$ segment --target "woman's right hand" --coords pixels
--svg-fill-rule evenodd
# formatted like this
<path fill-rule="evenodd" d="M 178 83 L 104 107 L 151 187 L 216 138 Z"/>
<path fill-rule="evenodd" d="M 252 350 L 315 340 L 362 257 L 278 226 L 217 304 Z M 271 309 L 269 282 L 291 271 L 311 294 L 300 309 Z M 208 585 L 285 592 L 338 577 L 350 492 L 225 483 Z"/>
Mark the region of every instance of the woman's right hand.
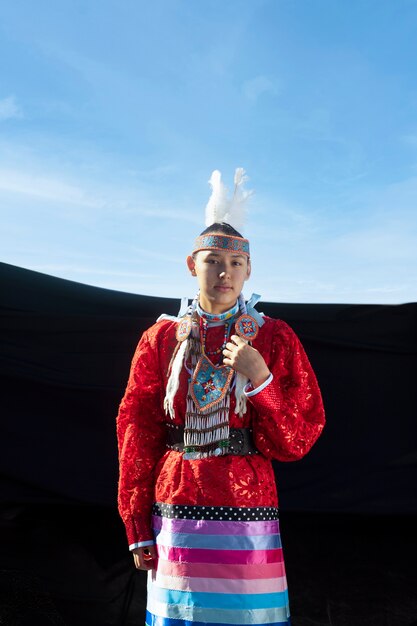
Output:
<path fill-rule="evenodd" d="M 149 546 L 138 548 L 132 550 L 134 562 L 136 568 L 142 570 L 148 570 L 156 568 L 156 560 L 157 556 L 155 546 L 150 544 Z"/>

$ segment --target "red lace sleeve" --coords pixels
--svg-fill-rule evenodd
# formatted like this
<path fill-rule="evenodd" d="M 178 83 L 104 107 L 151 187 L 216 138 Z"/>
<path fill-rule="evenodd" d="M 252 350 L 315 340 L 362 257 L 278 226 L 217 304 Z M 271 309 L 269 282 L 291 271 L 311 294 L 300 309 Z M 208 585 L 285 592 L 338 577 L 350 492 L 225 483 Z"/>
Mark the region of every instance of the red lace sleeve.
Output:
<path fill-rule="evenodd" d="M 156 340 L 150 330 L 142 336 L 133 358 L 129 378 L 125 394 L 121 402 L 117 419 L 117 431 L 119 450 L 119 488 L 118 501 L 119 511 L 125 525 L 129 544 L 153 539 L 151 528 L 151 511 L 154 498 L 154 474 L 155 466 L 166 450 L 162 389 Z"/>
<path fill-rule="evenodd" d="M 300 459 L 309 451 L 323 430 L 325 419 L 321 395 L 316 378 L 305 352 L 297 336 L 288 325 L 281 321 L 275 321 L 269 367 L 274 379 L 259 393 L 248 398 L 258 414 L 254 420 L 254 434 L 256 446 L 266 457 L 284 461 L 291 461 Z"/>

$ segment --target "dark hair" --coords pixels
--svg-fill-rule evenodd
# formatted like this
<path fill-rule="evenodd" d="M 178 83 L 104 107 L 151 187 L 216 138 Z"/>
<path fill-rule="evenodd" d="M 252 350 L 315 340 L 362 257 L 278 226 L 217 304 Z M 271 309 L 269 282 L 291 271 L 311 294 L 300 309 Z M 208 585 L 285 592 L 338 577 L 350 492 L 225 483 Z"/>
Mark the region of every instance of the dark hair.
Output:
<path fill-rule="evenodd" d="M 215 223 L 207 227 L 199 236 L 211 233 L 220 233 L 226 235 L 243 238 L 241 234 L 229 224 L 224 222 L 219 223 Z"/>

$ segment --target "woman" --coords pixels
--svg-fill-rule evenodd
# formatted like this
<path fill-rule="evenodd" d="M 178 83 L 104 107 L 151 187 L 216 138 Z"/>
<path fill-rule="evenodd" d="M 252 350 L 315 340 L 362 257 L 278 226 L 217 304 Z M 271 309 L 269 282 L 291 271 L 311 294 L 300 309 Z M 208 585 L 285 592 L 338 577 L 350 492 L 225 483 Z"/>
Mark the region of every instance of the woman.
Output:
<path fill-rule="evenodd" d="M 255 298 L 246 304 L 240 292 L 251 271 L 248 240 L 227 223 L 214 222 L 197 238 L 192 255 L 187 258 L 188 271 L 198 280 L 199 294 L 180 318 L 163 317 L 143 335 L 133 359 L 129 381 L 118 415 L 120 463 L 119 508 L 137 568 L 148 570 L 147 626 L 167 626 L 213 624 L 290 624 L 286 578 L 279 531 L 277 493 L 271 460 L 290 461 L 302 458 L 318 438 L 324 426 L 324 412 L 316 378 L 298 338 L 285 322 L 260 315 L 254 308 Z"/>

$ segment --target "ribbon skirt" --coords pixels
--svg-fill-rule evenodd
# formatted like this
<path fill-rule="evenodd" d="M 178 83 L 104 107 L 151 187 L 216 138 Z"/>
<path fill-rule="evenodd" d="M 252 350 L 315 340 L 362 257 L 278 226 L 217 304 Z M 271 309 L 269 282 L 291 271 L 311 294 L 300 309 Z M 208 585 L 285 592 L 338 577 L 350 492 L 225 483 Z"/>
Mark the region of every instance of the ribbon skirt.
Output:
<path fill-rule="evenodd" d="M 157 545 L 158 561 L 156 569 L 148 572 L 148 592 L 146 626 L 186 626 L 223 625 L 234 626 L 253 625 L 290 626 L 287 584 L 279 529 L 278 509 L 270 507 L 212 507 L 176 505 L 157 503 L 153 509 L 153 526 Z"/>

